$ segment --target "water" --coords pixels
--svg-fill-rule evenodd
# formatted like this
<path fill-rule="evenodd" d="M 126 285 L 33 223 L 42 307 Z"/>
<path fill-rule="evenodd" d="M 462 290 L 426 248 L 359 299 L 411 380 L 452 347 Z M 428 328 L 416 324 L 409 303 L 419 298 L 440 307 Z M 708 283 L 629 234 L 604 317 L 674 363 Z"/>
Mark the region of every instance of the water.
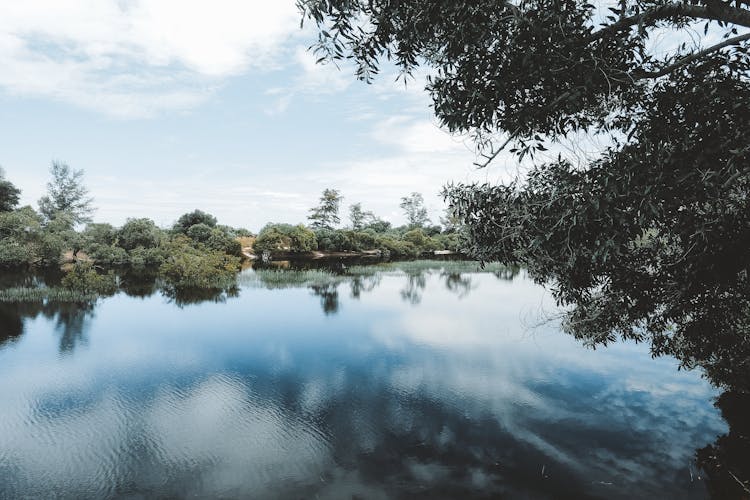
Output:
<path fill-rule="evenodd" d="M 0 304 L 0 453 L 0 498 L 122 498 L 179 497 L 207 498 L 706 498 L 706 479 L 695 463 L 695 451 L 712 443 L 729 429 L 713 403 L 719 393 L 695 371 L 679 371 L 673 358 L 652 359 L 645 344 L 622 343 L 593 351 L 561 332 L 549 316 L 556 312 L 550 295 L 520 274 L 481 272 L 433 263 L 324 279 L 291 273 L 260 276 L 245 270 L 239 291 L 212 296 L 210 301 L 180 300 L 158 293 L 137 298 L 121 293 L 89 307 Z"/>

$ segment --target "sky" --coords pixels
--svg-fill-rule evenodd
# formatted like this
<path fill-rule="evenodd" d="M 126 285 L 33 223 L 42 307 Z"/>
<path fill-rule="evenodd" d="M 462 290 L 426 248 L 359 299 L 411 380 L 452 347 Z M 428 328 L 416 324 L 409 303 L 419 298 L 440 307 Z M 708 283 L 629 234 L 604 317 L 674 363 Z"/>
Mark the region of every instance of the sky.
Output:
<path fill-rule="evenodd" d="M 170 226 L 181 214 L 198 208 L 216 215 L 221 223 L 257 231 L 267 222 L 303 223 L 325 188 L 336 188 L 343 194 L 342 224 L 350 204 L 356 203 L 397 225 L 404 222 L 399 199 L 414 191 L 423 193 L 432 220 L 437 223 L 445 205 L 438 193 L 447 182 L 499 182 L 516 168 L 509 156 L 480 171 L 473 164 L 476 154 L 469 138 L 452 136 L 438 127 L 420 76 L 404 84 L 388 69 L 371 85 L 356 81 L 352 67 L 315 64 L 316 57 L 306 48 L 316 39 L 312 26 L 300 27 L 300 15 L 292 0 L 259 1 L 251 0 L 27 0 L 0 4 L 0 162 L 8 179 L 22 190 L 22 203 L 34 206 L 44 193 L 51 162 L 57 159 L 85 172 L 84 181 L 94 199 L 96 221 L 121 225 L 128 217 L 149 217 L 162 226 Z"/>

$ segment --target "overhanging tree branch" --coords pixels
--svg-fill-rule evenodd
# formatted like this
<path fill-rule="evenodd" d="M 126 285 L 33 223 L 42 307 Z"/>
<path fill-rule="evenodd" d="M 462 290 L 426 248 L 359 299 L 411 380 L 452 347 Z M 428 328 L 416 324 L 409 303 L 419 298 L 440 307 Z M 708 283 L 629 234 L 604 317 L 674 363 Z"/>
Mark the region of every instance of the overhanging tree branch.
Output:
<path fill-rule="evenodd" d="M 669 65 L 657 71 L 652 72 L 644 71 L 640 71 L 632 75 L 634 77 L 638 79 L 651 78 L 658 78 L 668 74 L 676 69 L 700 58 L 729 46 L 738 44 L 744 41 L 750 40 L 750 33 L 745 34 L 726 39 L 722 42 L 709 47 L 681 58 Z"/>
<path fill-rule="evenodd" d="M 729 5 L 718 2 L 709 6 L 702 6 L 679 3 L 672 3 L 663 5 L 634 16 L 626 17 L 591 34 L 585 41 L 589 43 L 628 29 L 636 25 L 651 25 L 658 21 L 683 17 L 719 21 L 746 27 L 750 27 L 750 11 L 742 8 L 730 7 Z"/>

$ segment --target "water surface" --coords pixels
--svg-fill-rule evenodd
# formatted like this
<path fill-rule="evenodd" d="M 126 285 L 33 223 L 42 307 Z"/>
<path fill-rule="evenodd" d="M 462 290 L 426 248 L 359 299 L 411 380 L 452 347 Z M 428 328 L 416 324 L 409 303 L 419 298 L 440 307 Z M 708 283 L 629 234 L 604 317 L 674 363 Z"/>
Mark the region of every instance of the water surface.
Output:
<path fill-rule="evenodd" d="M 239 498 L 705 498 L 708 493 L 694 454 L 729 430 L 713 404 L 718 392 L 695 371 L 678 370 L 673 358 L 652 359 L 647 345 L 626 342 L 592 351 L 558 330 L 550 295 L 517 272 L 478 272 L 476 265 L 437 264 L 390 266 L 379 271 L 322 279 L 292 273 L 261 278 L 250 268 L 241 276 L 239 290 L 203 301 L 180 300 L 160 293 L 119 294 L 90 305 L 0 305 L 0 498 L 224 497 Z"/>

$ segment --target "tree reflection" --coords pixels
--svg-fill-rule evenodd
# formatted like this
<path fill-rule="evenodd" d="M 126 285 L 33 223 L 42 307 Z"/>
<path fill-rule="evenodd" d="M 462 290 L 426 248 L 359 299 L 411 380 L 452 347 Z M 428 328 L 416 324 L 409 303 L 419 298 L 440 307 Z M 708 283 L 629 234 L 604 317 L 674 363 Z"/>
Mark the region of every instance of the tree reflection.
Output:
<path fill-rule="evenodd" d="M 416 305 L 420 303 L 422 299 L 423 292 L 426 286 L 426 271 L 419 271 L 417 272 L 407 272 L 406 276 L 407 280 L 405 287 L 400 291 L 401 299 L 413 305 Z"/>
<path fill-rule="evenodd" d="M 73 352 L 78 345 L 87 343 L 87 339 L 84 332 L 84 328 L 86 324 L 86 320 L 93 316 L 94 307 L 94 303 L 80 302 L 82 303 L 64 303 L 58 304 L 55 311 L 56 323 L 56 329 L 60 334 L 59 352 L 67 354 Z"/>
<path fill-rule="evenodd" d="M 362 292 L 367 293 L 372 291 L 380 285 L 381 279 L 380 274 L 370 276 L 352 276 L 349 282 L 350 290 L 350 296 L 355 299 L 360 299 Z"/>
<path fill-rule="evenodd" d="M 451 272 L 443 271 L 440 277 L 444 279 L 445 286 L 447 290 L 458 295 L 459 298 L 463 298 L 467 296 L 473 288 L 472 280 L 469 276 L 464 276 L 458 272 Z"/>
<path fill-rule="evenodd" d="M 18 313 L 16 305 L 0 303 L 0 347 L 4 344 L 15 340 L 23 334 L 23 320 L 20 314 Z"/>
<path fill-rule="evenodd" d="M 728 433 L 719 437 L 715 443 L 697 451 L 696 455 L 698 463 L 706 472 L 708 479 L 708 487 L 713 499 L 750 498 L 750 394 L 728 391 L 718 398 L 716 404 L 730 428 Z"/>
<path fill-rule="evenodd" d="M 323 285 L 312 285 L 310 288 L 315 296 L 320 297 L 322 309 L 325 314 L 328 315 L 336 314 L 339 310 L 340 306 L 338 292 L 338 284 L 325 284 Z"/>
<path fill-rule="evenodd" d="M 214 303 L 224 303 L 231 298 L 238 297 L 240 292 L 240 288 L 235 286 L 224 288 L 177 288 L 169 286 L 163 286 L 160 291 L 170 302 L 181 308 L 186 306 L 199 304 L 207 302 Z"/>

